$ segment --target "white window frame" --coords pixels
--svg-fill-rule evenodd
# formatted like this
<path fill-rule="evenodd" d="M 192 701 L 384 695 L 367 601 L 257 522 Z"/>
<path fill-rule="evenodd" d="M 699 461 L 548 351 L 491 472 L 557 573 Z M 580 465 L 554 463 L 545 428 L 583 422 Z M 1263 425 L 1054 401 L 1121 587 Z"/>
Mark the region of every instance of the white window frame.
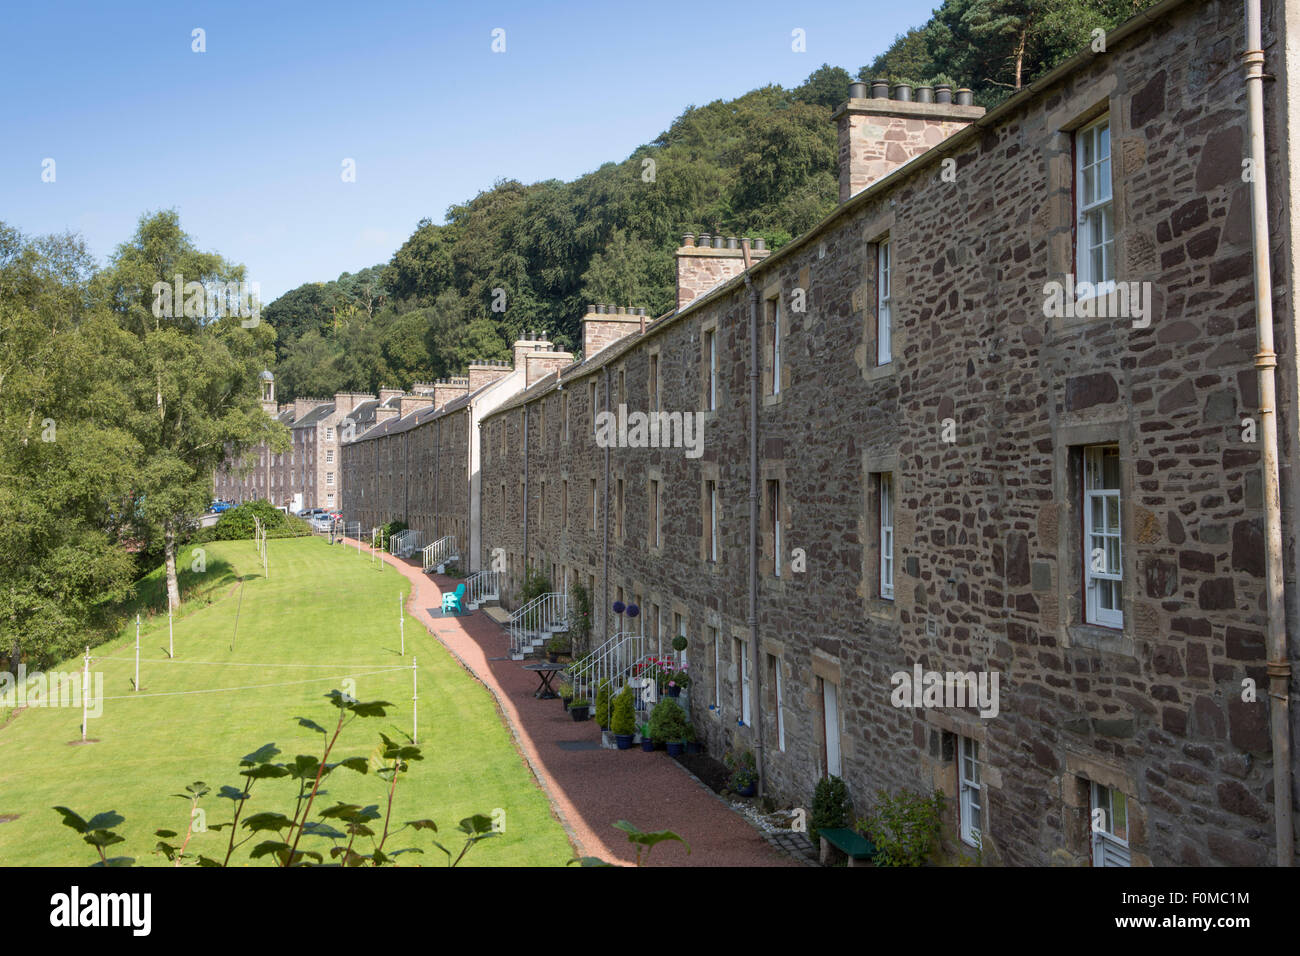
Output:
<path fill-rule="evenodd" d="M 710 544 L 708 560 L 712 563 L 718 562 L 718 481 L 709 479 L 706 483 L 706 491 L 708 499 L 710 530 Z"/>
<path fill-rule="evenodd" d="M 876 318 L 877 358 L 877 366 L 892 364 L 892 245 L 888 236 L 877 242 L 878 271 L 877 276 L 877 314 Z"/>
<path fill-rule="evenodd" d="M 721 712 L 721 636 L 717 628 L 711 627 L 714 649 L 714 675 L 713 702 L 715 711 Z"/>
<path fill-rule="evenodd" d="M 781 481 L 773 479 L 769 483 L 770 494 L 769 498 L 772 515 L 773 541 L 773 575 L 780 579 L 782 570 L 782 533 L 781 516 L 782 506 Z"/>
<path fill-rule="evenodd" d="M 327 472 L 327 479 L 326 484 L 331 486 L 334 485 L 334 472 Z"/>
<path fill-rule="evenodd" d="M 1086 623 L 1117 629 L 1123 629 L 1122 489 L 1118 486 L 1122 479 L 1116 479 L 1117 486 L 1113 488 L 1103 487 L 1104 457 L 1111 451 L 1115 452 L 1117 471 L 1119 466 L 1117 445 L 1095 445 L 1083 447 L 1083 557 L 1085 577 Z M 1102 602 L 1103 582 L 1117 582 L 1117 607 L 1108 607 Z M 1094 511 L 1099 508 L 1101 516 L 1100 525 L 1094 523 Z M 1110 527 L 1112 516 L 1116 526 Z"/>
<path fill-rule="evenodd" d="M 879 476 L 879 549 L 880 597 L 885 600 L 893 600 L 895 595 L 894 584 L 894 510 L 895 502 L 893 473 L 883 472 Z"/>
<path fill-rule="evenodd" d="M 1090 780 L 1090 807 L 1092 812 L 1089 823 L 1092 839 L 1093 867 L 1131 867 L 1131 851 L 1128 839 L 1129 829 L 1129 810 L 1126 793 Z M 1122 834 L 1117 827 L 1115 810 L 1119 796 L 1118 804 L 1122 809 Z M 1097 810 L 1101 811 L 1101 825 L 1097 826 Z"/>
<path fill-rule="evenodd" d="M 709 329 L 704 333 L 706 337 L 708 361 L 708 385 L 706 393 L 706 411 L 715 411 L 717 407 L 716 390 L 717 367 L 717 340 L 716 329 Z"/>
<path fill-rule="evenodd" d="M 661 525 L 661 505 L 662 493 L 661 482 L 656 479 L 649 479 L 652 531 L 651 539 L 652 547 L 657 548 L 662 548 Z"/>
<path fill-rule="evenodd" d="M 326 464 L 330 464 L 334 463 L 334 453 L 333 449 L 326 449 Z"/>
<path fill-rule="evenodd" d="M 741 657 L 737 664 L 741 682 L 741 711 L 740 720 L 743 725 L 748 727 L 752 725 L 751 690 L 751 671 L 752 667 L 746 641 L 735 639 L 733 646 Z"/>
<path fill-rule="evenodd" d="M 1113 181 L 1109 113 L 1078 130 L 1075 135 L 1075 202 L 1077 214 L 1075 270 L 1077 282 L 1091 284 L 1098 296 L 1113 291 L 1115 279 Z M 1094 263 L 1094 254 L 1099 250 L 1101 259 L 1100 267 Z M 1093 161 L 1087 161 L 1090 149 Z"/>
<path fill-rule="evenodd" d="M 982 846 L 983 809 L 982 786 L 980 776 L 980 764 L 979 743 L 970 737 L 958 736 L 958 769 L 960 800 L 960 834 L 963 842 L 977 848 Z"/>
<path fill-rule="evenodd" d="M 773 349 L 772 364 L 771 395 L 775 396 L 780 394 L 781 366 L 781 298 L 777 296 L 769 300 L 772 304 L 772 311 Z"/>
<path fill-rule="evenodd" d="M 775 687 L 778 742 L 778 748 L 781 753 L 786 751 L 783 705 L 783 682 L 782 678 L 783 660 L 779 655 L 773 655 L 775 675 Z"/>

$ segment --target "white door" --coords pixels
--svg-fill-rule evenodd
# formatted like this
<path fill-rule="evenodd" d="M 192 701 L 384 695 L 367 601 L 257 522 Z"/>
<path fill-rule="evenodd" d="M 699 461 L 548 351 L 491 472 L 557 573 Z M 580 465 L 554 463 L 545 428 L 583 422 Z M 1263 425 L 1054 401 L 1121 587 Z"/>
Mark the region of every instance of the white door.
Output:
<path fill-rule="evenodd" d="M 841 776 L 840 731 L 838 709 L 838 688 L 833 682 L 823 680 L 823 698 L 827 763 L 827 773 L 831 776 Z"/>

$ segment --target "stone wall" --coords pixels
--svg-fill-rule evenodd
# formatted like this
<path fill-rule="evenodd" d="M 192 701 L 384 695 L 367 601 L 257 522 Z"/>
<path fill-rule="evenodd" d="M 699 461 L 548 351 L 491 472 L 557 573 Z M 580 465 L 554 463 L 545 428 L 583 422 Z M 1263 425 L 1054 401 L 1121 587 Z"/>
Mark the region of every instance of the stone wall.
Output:
<path fill-rule="evenodd" d="M 753 724 L 761 723 L 767 788 L 778 800 L 809 807 L 815 782 L 826 770 L 825 685 L 838 688 L 843 775 L 860 813 L 880 789 L 943 787 L 956 829 L 956 738 L 980 743 L 985 860 L 1012 864 L 1082 863 L 1089 855 L 1089 784 L 1116 788 L 1128 797 L 1133 863 L 1154 865 L 1271 863 L 1271 760 L 1266 695 L 1242 701 L 1243 680 L 1265 687 L 1261 490 L 1256 446 L 1243 440 L 1241 419 L 1255 413 L 1253 319 L 1246 186 L 1239 180 L 1245 102 L 1230 51 L 1243 45 L 1240 9 L 1235 3 L 1194 3 L 1137 33 L 984 129 L 957 136 L 955 182 L 921 158 L 752 271 L 763 323 L 779 300 L 782 344 L 780 393 L 772 394 L 772 357 L 765 330 L 759 424 L 760 666 L 752 678 Z M 749 296 L 739 282 L 568 371 L 569 440 L 563 440 L 559 397 L 546 382 L 484 420 L 484 542 L 503 550 L 516 588 L 526 562 L 596 581 L 597 635 L 614 632 L 599 613 L 617 598 L 638 603 L 652 635 L 662 627 L 666 642 L 680 614 L 690 641 L 691 710 L 711 752 L 758 747 L 759 727 L 737 726 L 747 629 Z M 1045 314 L 1045 285 L 1072 272 L 1072 130 L 1110 112 L 1120 281 L 1151 282 L 1154 306 L 1147 325 L 1128 317 L 1074 320 Z M 1108 442 L 1119 446 L 1123 532 L 1123 628 L 1082 624 L 1081 447 Z M 648 409 L 648 365 L 657 362 L 662 409 L 698 412 L 706 406 L 703 340 L 716 333 L 718 410 L 705 414 L 704 454 L 690 459 L 684 449 L 614 447 L 607 452 L 593 438 L 592 383 L 598 408 Z M 891 675 L 924 670 L 997 673 L 1000 713 L 895 707 Z M 886 236 L 893 252 L 893 363 L 876 366 L 876 251 Z M 893 598 L 880 595 L 879 474 L 892 475 L 895 490 Z M 721 506 L 719 562 L 706 560 L 703 539 L 707 482 L 716 482 Z M 779 482 L 783 572 L 775 575 L 767 482 Z M 653 533 L 650 482 L 657 482 L 662 510 Z M 776 725 L 775 678 L 778 668 L 784 749 Z M 567 522 L 555 497 L 567 481 Z"/>

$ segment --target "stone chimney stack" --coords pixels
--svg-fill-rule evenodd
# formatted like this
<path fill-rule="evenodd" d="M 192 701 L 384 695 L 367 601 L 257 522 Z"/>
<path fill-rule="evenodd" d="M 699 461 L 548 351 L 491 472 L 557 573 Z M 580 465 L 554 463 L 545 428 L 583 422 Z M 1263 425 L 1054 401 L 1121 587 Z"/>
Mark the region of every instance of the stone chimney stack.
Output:
<path fill-rule="evenodd" d="M 970 90 L 958 90 L 955 104 L 950 90 L 943 86 L 935 88 L 937 102 L 913 102 L 911 87 L 894 87 L 894 97 L 890 98 L 888 84 L 878 81 L 871 85 L 869 96 L 866 82 L 850 83 L 849 99 L 833 113 L 832 118 L 837 123 L 839 167 L 839 201 L 845 201 L 984 115 L 984 108 L 971 105 Z"/>
<path fill-rule="evenodd" d="M 451 401 L 469 392 L 469 377 L 453 377 L 448 379 L 439 381 L 431 384 L 434 408 L 441 408 Z"/>
<path fill-rule="evenodd" d="M 298 421 L 313 409 L 319 406 L 327 403 L 327 399 L 315 398 L 296 398 L 293 403 L 293 421 Z"/>
<path fill-rule="evenodd" d="M 572 353 L 552 350 L 539 350 L 525 354 L 525 387 L 529 387 L 552 373 L 567 367 L 575 361 Z"/>
<path fill-rule="evenodd" d="M 426 394 L 408 394 L 401 396 L 398 400 L 398 411 L 399 417 L 404 417 L 411 412 L 417 409 L 429 407 L 433 404 L 433 399 L 432 395 Z"/>
<path fill-rule="evenodd" d="M 515 342 L 513 346 L 513 365 L 515 369 L 521 369 L 525 367 L 525 362 L 523 356 L 530 352 L 550 349 L 552 344 L 542 331 L 525 330 Z"/>
<path fill-rule="evenodd" d="M 390 419 L 398 416 L 398 409 L 395 407 L 382 405 L 376 408 L 375 424 L 377 425 Z"/>
<path fill-rule="evenodd" d="M 365 401 L 374 400 L 375 396 L 363 393 L 355 393 L 341 392 L 335 394 L 334 399 L 336 413 L 343 416 L 350 414 L 358 405 Z"/>
<path fill-rule="evenodd" d="M 381 406 L 387 404 L 390 399 L 402 396 L 405 392 L 401 389 L 387 388 L 381 388 L 379 392 L 379 401 Z"/>
<path fill-rule="evenodd" d="M 512 373 L 512 368 L 504 362 L 493 361 L 475 363 L 468 366 L 468 383 L 466 389 L 467 393 L 472 393 L 486 385 Z"/>
<path fill-rule="evenodd" d="M 744 255 L 742 244 L 751 240 L 744 238 L 687 234 L 676 253 L 677 269 L 677 305 L 679 309 L 740 274 L 744 271 Z M 765 239 L 752 240 L 750 252 L 752 262 L 769 256 L 771 251 L 765 248 Z"/>
<path fill-rule="evenodd" d="M 624 307 L 591 304 L 587 306 L 587 312 L 582 319 L 583 351 L 584 360 L 590 359 L 610 345 L 631 334 L 639 332 L 646 317 L 644 308 Z"/>

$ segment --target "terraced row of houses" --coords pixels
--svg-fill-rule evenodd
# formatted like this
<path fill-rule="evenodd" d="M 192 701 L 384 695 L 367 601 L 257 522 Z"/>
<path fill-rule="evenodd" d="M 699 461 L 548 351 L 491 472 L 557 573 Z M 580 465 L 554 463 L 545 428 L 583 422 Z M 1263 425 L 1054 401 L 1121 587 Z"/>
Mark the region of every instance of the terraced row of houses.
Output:
<path fill-rule="evenodd" d="M 655 650 L 685 634 L 692 722 L 712 753 L 752 750 L 768 797 L 803 807 L 824 775 L 843 777 L 859 812 L 881 791 L 945 792 L 949 849 L 1001 864 L 1130 865 L 1294 863 L 1295 657 L 1300 398 L 1297 381 L 1295 102 L 1300 1 L 1164 0 L 995 109 L 895 100 L 855 83 L 838 111 L 841 204 L 823 223 L 774 252 L 728 237 L 686 235 L 677 253 L 678 307 L 659 318 L 595 305 L 584 315 L 581 359 L 555 352 L 543 336 L 517 342 L 513 368 L 478 368 L 424 407 L 379 423 L 342 446 L 344 516 L 369 526 L 398 518 L 434 537 L 456 536 L 466 572 L 501 568 L 505 606 L 515 607 L 526 568 L 541 567 L 559 593 L 580 582 L 594 594 L 596 644 L 627 636 L 615 602 L 643 609 L 635 628 Z"/>

